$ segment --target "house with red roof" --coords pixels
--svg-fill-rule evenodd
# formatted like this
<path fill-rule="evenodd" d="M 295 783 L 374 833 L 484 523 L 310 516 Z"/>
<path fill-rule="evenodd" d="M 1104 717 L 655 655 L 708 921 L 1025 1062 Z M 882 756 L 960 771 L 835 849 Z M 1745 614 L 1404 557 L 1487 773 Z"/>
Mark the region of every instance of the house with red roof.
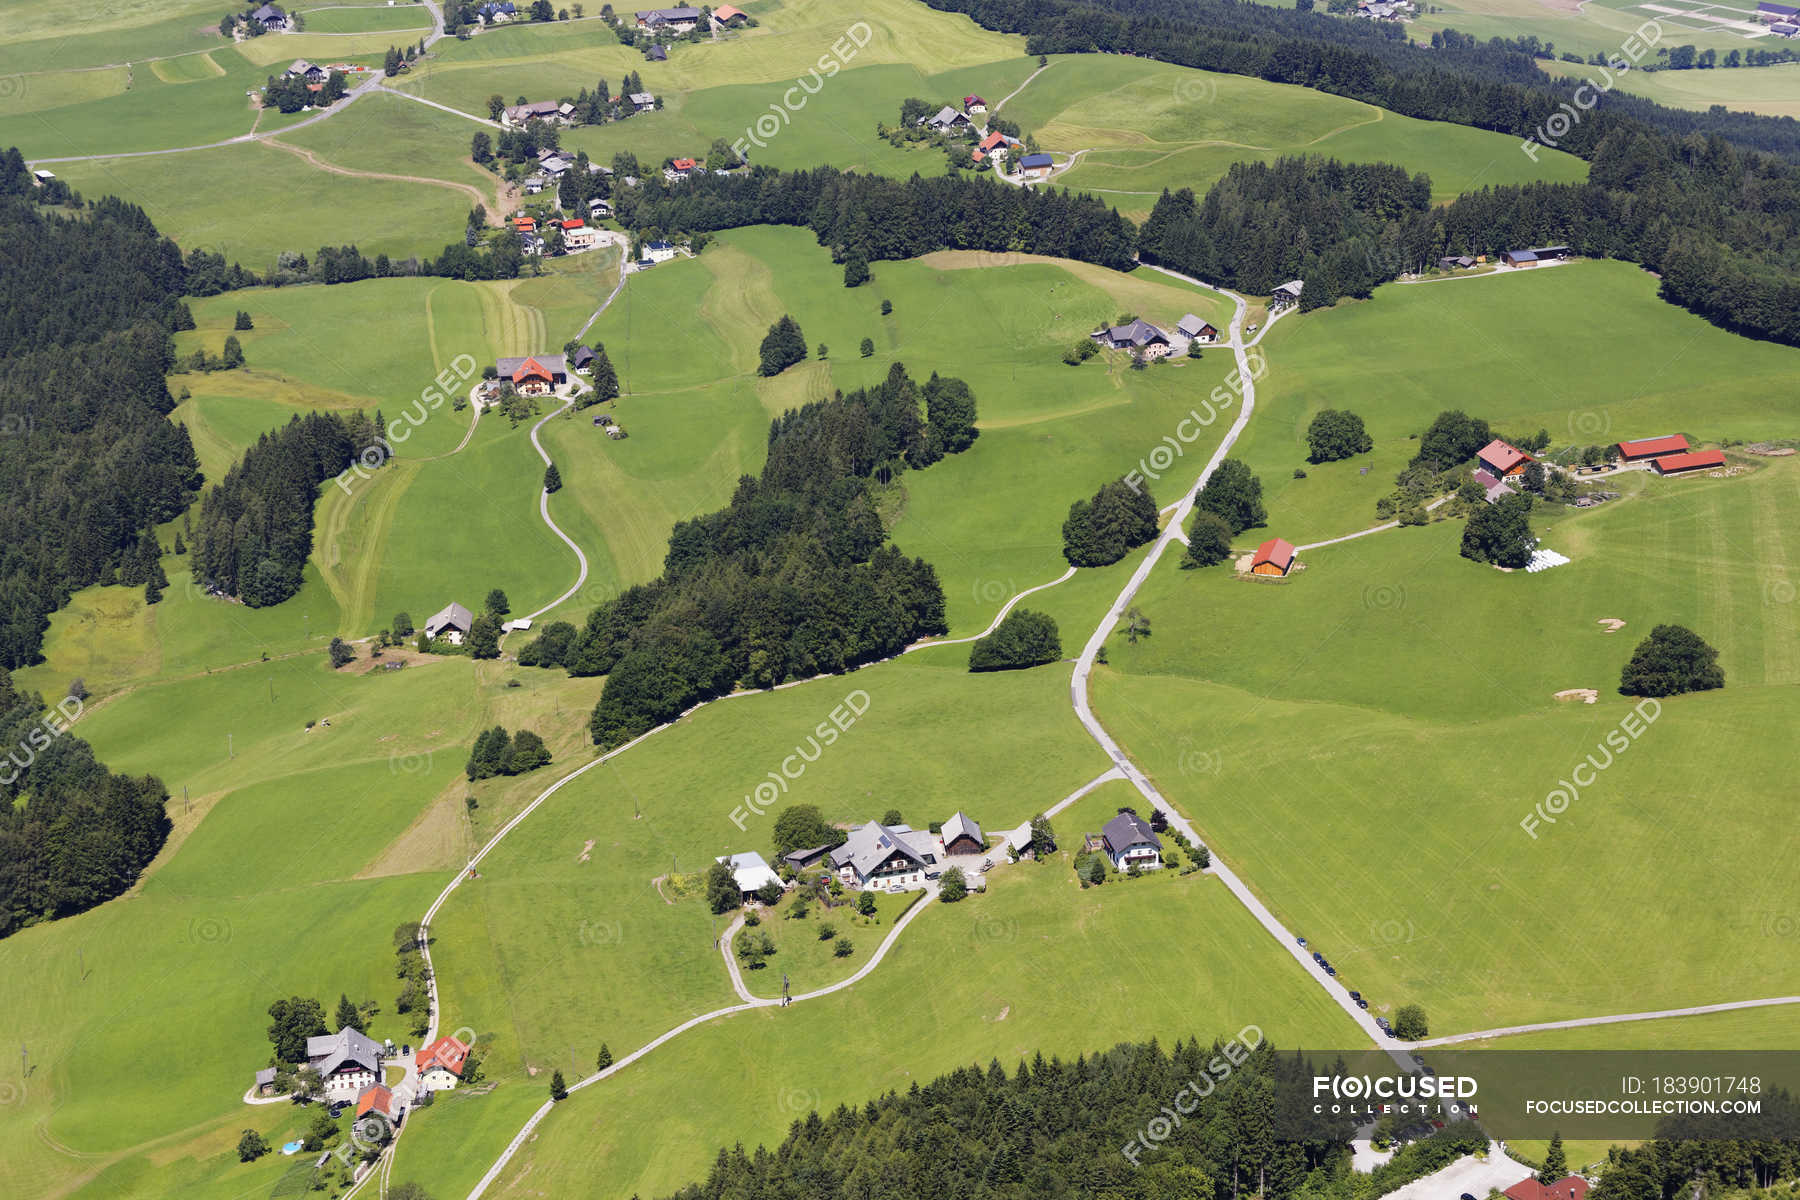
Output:
<path fill-rule="evenodd" d="M 426 1091 L 451 1090 L 459 1084 L 463 1076 L 470 1047 L 453 1036 L 446 1035 L 415 1053 L 415 1063 L 420 1079 L 420 1086 Z"/>
<path fill-rule="evenodd" d="M 685 179 L 700 170 L 700 164 L 696 159 L 689 157 L 672 159 L 669 167 L 665 169 L 664 176 L 667 181 L 672 182 Z"/>
<path fill-rule="evenodd" d="M 1727 465 L 1722 451 L 1714 449 L 1667 455 L 1654 459 L 1652 465 L 1659 475 L 1668 475 L 1721 468 Z"/>
<path fill-rule="evenodd" d="M 963 106 L 965 113 L 972 115 L 983 114 L 988 110 L 984 99 L 977 95 L 970 95 L 963 98 Z"/>
<path fill-rule="evenodd" d="M 549 396 L 558 388 L 567 384 L 566 358 L 563 354 L 498 359 L 496 366 L 497 378 L 510 383 L 517 394 L 529 396 Z"/>
<path fill-rule="evenodd" d="M 1665 436 L 1617 443 L 1621 459 L 1627 462 L 1641 461 L 1671 454 L 1686 453 L 1691 449 L 1686 437 L 1679 435 Z"/>
<path fill-rule="evenodd" d="M 1534 460 L 1532 456 L 1499 439 L 1494 439 L 1477 453 L 1477 460 L 1494 475 L 1499 478 L 1522 473 L 1527 465 Z"/>
<path fill-rule="evenodd" d="M 1252 558 L 1251 573 L 1259 575 L 1281 577 L 1290 571 L 1296 555 L 1295 547 L 1285 540 L 1278 537 L 1267 540 L 1258 547 Z"/>
<path fill-rule="evenodd" d="M 1584 1200 L 1590 1186 L 1589 1182 L 1581 1176 L 1569 1175 L 1551 1184 L 1540 1183 L 1535 1177 L 1529 1177 L 1504 1190 L 1503 1195 L 1512 1200 Z"/>
<path fill-rule="evenodd" d="M 986 135 L 978 144 L 978 149 L 989 157 L 996 159 L 1004 159 L 1011 150 L 1021 143 L 998 130 Z"/>
<path fill-rule="evenodd" d="M 728 4 L 718 6 L 712 10 L 712 17 L 715 22 L 722 25 L 727 25 L 734 21 L 747 19 L 747 15 L 743 10 Z"/>
<path fill-rule="evenodd" d="M 382 1084 L 375 1084 L 364 1088 L 357 1097 L 355 1114 L 356 1120 L 375 1112 L 393 1121 L 397 1116 L 392 1089 Z"/>
<path fill-rule="evenodd" d="M 597 230 L 589 225 L 582 218 L 569 218 L 559 222 L 563 235 L 563 243 L 566 250 L 577 251 L 590 249 L 596 244 Z"/>

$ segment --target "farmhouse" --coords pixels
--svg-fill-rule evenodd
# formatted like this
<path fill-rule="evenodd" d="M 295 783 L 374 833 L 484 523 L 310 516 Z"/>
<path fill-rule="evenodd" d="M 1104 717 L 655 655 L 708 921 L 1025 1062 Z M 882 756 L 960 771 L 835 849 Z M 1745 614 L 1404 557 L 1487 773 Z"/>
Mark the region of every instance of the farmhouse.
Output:
<path fill-rule="evenodd" d="M 655 107 L 655 96 L 650 93 L 632 93 L 628 98 L 630 102 L 638 112 L 652 111 Z"/>
<path fill-rule="evenodd" d="M 588 201 L 589 216 L 596 219 L 609 217 L 613 214 L 609 201 L 599 198 L 593 198 Z"/>
<path fill-rule="evenodd" d="M 596 243 L 598 231 L 586 225 L 585 221 L 579 218 L 572 218 L 561 221 L 564 245 L 567 250 L 576 251 L 591 249 Z"/>
<path fill-rule="evenodd" d="M 476 12 L 483 24 L 495 24 L 508 22 L 518 13 L 514 0 L 499 0 L 497 2 L 484 3 Z"/>
<path fill-rule="evenodd" d="M 966 131 L 972 127 L 972 123 L 967 115 L 950 106 L 945 105 L 936 114 L 921 119 L 920 123 L 935 131 L 946 132 L 955 130 Z"/>
<path fill-rule="evenodd" d="M 1690 447 L 1686 438 L 1679 434 L 1618 443 L 1620 458 L 1627 462 L 1636 462 L 1689 451 Z"/>
<path fill-rule="evenodd" d="M 1149 826 L 1133 811 L 1125 809 L 1103 827 L 1101 838 L 1103 847 L 1116 870 L 1125 871 L 1135 864 L 1141 871 L 1160 868 L 1161 841 Z"/>
<path fill-rule="evenodd" d="M 469 610 L 457 603 L 453 602 L 425 622 L 424 630 L 428 638 L 435 639 L 442 638 L 453 644 L 460 644 L 472 628 L 473 618 Z"/>
<path fill-rule="evenodd" d="M 498 378 L 510 381 L 518 394 L 529 396 L 546 396 L 567 383 L 566 362 L 562 354 L 500 359 L 496 365 Z"/>
<path fill-rule="evenodd" d="M 946 855 L 969 855 L 983 853 L 986 849 L 986 840 L 977 824 L 959 810 L 940 828 Z"/>
<path fill-rule="evenodd" d="M 1025 176 L 1035 179 L 1045 177 L 1050 174 L 1053 164 L 1052 157 L 1046 153 L 1037 153 L 1024 156 L 1020 161 L 1020 170 Z"/>
<path fill-rule="evenodd" d="M 523 126 L 532 120 L 541 120 L 555 124 L 564 123 L 573 110 L 571 106 L 562 104 L 556 101 L 540 101 L 530 103 L 508 106 L 502 112 L 502 122 L 506 127 L 514 128 Z"/>
<path fill-rule="evenodd" d="M 671 159 L 670 165 L 664 172 L 665 179 L 670 182 L 685 180 L 701 170 L 700 165 L 696 159 L 689 157 Z"/>
<path fill-rule="evenodd" d="M 701 16 L 700 8 L 685 7 L 638 11 L 635 16 L 639 29 L 685 32 L 694 28 Z"/>
<path fill-rule="evenodd" d="M 846 842 L 830 852 L 831 864 L 845 884 L 861 889 L 895 891 L 915 890 L 926 886 L 927 868 L 936 866 L 936 853 L 930 836 L 913 830 L 907 825 L 884 826 L 872 821 L 851 831 Z"/>
<path fill-rule="evenodd" d="M 1268 576 L 1285 576 L 1291 569 L 1296 553 L 1295 547 L 1285 540 L 1278 537 L 1267 540 L 1258 547 L 1252 558 L 1251 573 Z"/>
<path fill-rule="evenodd" d="M 1189 312 L 1177 324 L 1177 332 L 1191 340 L 1207 345 L 1217 341 L 1218 329 Z"/>
<path fill-rule="evenodd" d="M 1655 459 L 1652 465 L 1659 475 L 1668 475 L 1721 468 L 1727 464 L 1722 451 L 1714 449 L 1667 455 Z"/>
<path fill-rule="evenodd" d="M 1483 467 L 1473 472 L 1473 478 L 1484 490 L 1484 499 L 1489 504 L 1493 504 L 1506 497 L 1517 494 L 1515 489 Z"/>
<path fill-rule="evenodd" d="M 280 7 L 265 2 L 250 15 L 250 19 L 259 23 L 268 31 L 282 31 L 288 28 L 288 17 Z"/>
<path fill-rule="evenodd" d="M 990 133 L 978 143 L 977 152 L 998 158 L 1004 158 L 1008 150 L 1009 139 L 1002 133 L 996 131 Z"/>
<path fill-rule="evenodd" d="M 1512 250 L 1504 253 L 1501 260 L 1507 267 L 1521 268 L 1535 266 L 1538 260 L 1537 254 L 1530 250 Z"/>
<path fill-rule="evenodd" d="M 747 901 L 751 898 L 771 882 L 779 888 L 784 886 L 779 876 L 758 852 L 750 851 L 719 857 L 714 861 L 727 864 L 731 867 L 737 887 Z"/>
<path fill-rule="evenodd" d="M 1503 1195 L 1510 1200 L 1584 1200 L 1590 1186 L 1585 1178 L 1575 1175 L 1569 1175 L 1550 1184 L 1542 1184 L 1534 1177 L 1528 1177 L 1504 1190 Z"/>
<path fill-rule="evenodd" d="M 1479 451 L 1476 456 L 1480 465 L 1485 467 L 1496 477 L 1502 478 L 1523 473 L 1527 464 L 1535 460 L 1530 455 L 1499 439 L 1494 439 Z"/>
<path fill-rule="evenodd" d="M 1275 289 L 1271 296 L 1270 306 L 1273 311 L 1280 311 L 1290 306 L 1298 303 L 1303 289 L 1303 280 L 1295 280 L 1284 284 Z"/>
<path fill-rule="evenodd" d="M 304 59 L 297 59 L 284 73 L 284 77 L 301 78 L 310 84 L 317 83 L 323 83 L 327 77 L 325 69 Z"/>
<path fill-rule="evenodd" d="M 379 1081 L 381 1076 L 381 1048 L 371 1039 L 347 1025 L 336 1034 L 308 1037 L 306 1045 L 307 1062 L 317 1071 L 327 1098 L 348 1100 L 356 1096 L 362 1089 Z"/>
<path fill-rule="evenodd" d="M 972 115 L 985 113 L 988 109 L 985 100 L 976 94 L 963 97 L 963 108 L 965 113 Z"/>
<path fill-rule="evenodd" d="M 453 1036 L 446 1035 L 415 1053 L 415 1066 L 420 1077 L 420 1086 L 426 1091 L 452 1090 L 459 1084 L 464 1073 L 469 1046 Z"/>
<path fill-rule="evenodd" d="M 1110 348 L 1127 350 L 1147 358 L 1157 358 L 1165 356 L 1170 352 L 1170 342 L 1168 336 L 1155 326 L 1139 318 L 1126 325 L 1104 329 L 1095 334 L 1094 338 Z"/>
<path fill-rule="evenodd" d="M 574 370 L 579 374 L 587 375 L 592 373 L 592 365 L 596 357 L 594 351 L 586 345 L 582 345 L 577 348 L 572 357 Z"/>

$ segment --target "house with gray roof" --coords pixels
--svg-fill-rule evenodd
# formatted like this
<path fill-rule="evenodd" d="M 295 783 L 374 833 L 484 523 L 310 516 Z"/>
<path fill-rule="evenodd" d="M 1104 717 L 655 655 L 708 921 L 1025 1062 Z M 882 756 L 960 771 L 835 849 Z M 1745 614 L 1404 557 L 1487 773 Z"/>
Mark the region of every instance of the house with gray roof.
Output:
<path fill-rule="evenodd" d="M 549 100 L 509 106 L 504 109 L 502 115 L 502 125 L 511 128 L 521 127 L 533 120 L 540 120 L 552 123 L 564 123 L 573 111 L 572 105 L 565 105 L 557 101 Z"/>
<path fill-rule="evenodd" d="M 347 1025 L 336 1034 L 308 1037 L 306 1047 L 307 1061 L 319 1074 L 327 1100 L 352 1100 L 365 1088 L 381 1081 L 382 1049 L 375 1041 Z"/>
<path fill-rule="evenodd" d="M 771 883 L 786 890 L 780 877 L 757 851 L 749 851 L 725 856 L 719 856 L 715 861 L 727 864 L 732 870 L 737 887 L 746 900 L 750 899 Z"/>
<path fill-rule="evenodd" d="M 1101 838 L 1104 848 L 1115 869 L 1124 871 L 1135 865 L 1141 870 L 1159 869 L 1161 865 L 1161 841 L 1149 825 L 1132 810 L 1124 810 L 1103 826 Z"/>
<path fill-rule="evenodd" d="M 1161 329 L 1137 317 L 1126 325 L 1102 329 L 1092 336 L 1108 348 L 1126 350 L 1150 359 L 1167 355 L 1171 348 L 1170 339 Z"/>
<path fill-rule="evenodd" d="M 680 7 L 652 10 L 636 11 L 636 23 L 640 29 L 684 32 L 693 29 L 702 16 L 701 9 L 684 6 Z"/>
<path fill-rule="evenodd" d="M 250 19 L 260 24 L 268 31 L 279 31 L 287 29 L 289 22 L 287 15 L 280 7 L 265 2 L 250 15 Z"/>
<path fill-rule="evenodd" d="M 441 637 L 452 644 L 460 644 L 472 628 L 473 617 L 469 610 L 460 604 L 453 602 L 425 622 L 424 630 L 429 638 L 436 639 Z"/>
<path fill-rule="evenodd" d="M 1177 325 L 1177 332 L 1191 341 L 1196 341 L 1206 344 L 1214 343 L 1218 337 L 1218 329 L 1194 314 L 1188 312 Z"/>
<path fill-rule="evenodd" d="M 903 891 L 923 888 L 937 867 L 937 848 L 930 834 L 913 830 L 907 825 L 884 826 L 872 821 L 851 831 L 846 842 L 833 850 L 830 855 L 832 866 L 846 885 L 866 890 Z"/>
<path fill-rule="evenodd" d="M 254 1076 L 253 1091 L 258 1097 L 267 1097 L 275 1094 L 275 1077 L 277 1073 L 277 1068 L 271 1066 L 257 1071 Z"/>
<path fill-rule="evenodd" d="M 628 100 L 638 112 L 652 111 L 655 107 L 655 96 L 650 93 L 634 93 L 629 95 Z"/>
<path fill-rule="evenodd" d="M 1298 303 L 1303 289 L 1303 281 L 1295 280 L 1282 284 L 1274 290 L 1271 296 L 1270 308 L 1277 311 Z"/>
<path fill-rule="evenodd" d="M 937 132 L 952 132 L 972 128 L 972 123 L 967 114 L 951 106 L 944 106 L 934 115 L 921 119 L 920 123 Z"/>
<path fill-rule="evenodd" d="M 946 855 L 970 855 L 984 853 L 987 848 L 986 839 L 978 825 L 963 812 L 959 811 L 941 826 L 940 834 Z"/>

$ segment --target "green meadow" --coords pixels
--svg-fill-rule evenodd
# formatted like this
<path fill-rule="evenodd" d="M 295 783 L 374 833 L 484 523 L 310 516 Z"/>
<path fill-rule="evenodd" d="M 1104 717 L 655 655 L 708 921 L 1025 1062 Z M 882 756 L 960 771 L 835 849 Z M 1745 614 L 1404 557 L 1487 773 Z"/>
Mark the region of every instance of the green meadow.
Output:
<path fill-rule="evenodd" d="M 1758 47 L 1762 43 L 1744 38 L 1743 33 L 1713 28 L 1706 22 L 1648 10 L 1637 0 L 1595 0 L 1579 4 L 1554 3 L 1549 0 L 1453 0 L 1406 24 L 1409 36 L 1416 42 L 1428 42 L 1432 32 L 1449 27 L 1485 40 L 1492 37 L 1515 38 L 1533 35 L 1551 43 L 1558 53 L 1624 55 L 1628 39 L 1651 22 L 1660 23 L 1661 32 L 1655 46 L 1661 49 L 1689 43 L 1701 49 L 1715 48 L 1721 57 L 1731 50 Z M 1721 16 L 1753 21 L 1754 5 L 1737 1 L 1718 10 Z M 1723 70 L 1681 72 L 1681 74 L 1721 77 L 1729 73 Z M 1666 8 L 1697 8 L 1703 6 L 1668 4 Z M 1547 71 L 1555 64 L 1539 62 Z M 1646 33 L 1655 35 L 1654 25 Z"/>
<path fill-rule="evenodd" d="M 1637 72 L 1616 76 L 1618 89 L 1676 108 L 1705 109 L 1720 104 L 1734 111 L 1746 111 L 1771 116 L 1800 117 L 1800 63 L 1754 68 Z M 1543 68 L 1555 74 L 1604 82 L 1607 77 L 1594 68 L 1562 63 L 1543 63 Z"/>

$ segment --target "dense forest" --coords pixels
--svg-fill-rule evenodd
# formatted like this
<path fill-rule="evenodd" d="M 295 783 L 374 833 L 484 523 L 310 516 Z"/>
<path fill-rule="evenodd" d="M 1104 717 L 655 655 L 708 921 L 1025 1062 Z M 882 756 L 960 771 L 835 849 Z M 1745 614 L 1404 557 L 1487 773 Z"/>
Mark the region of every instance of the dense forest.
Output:
<path fill-rule="evenodd" d="M 6 758 L 0 761 L 0 938 L 30 923 L 82 912 L 129 889 L 162 846 L 171 827 L 163 808 L 169 795 L 160 780 L 150 776 L 132 778 L 112 773 L 95 759 L 89 744 L 67 731 L 67 716 L 81 712 L 77 701 L 65 700 L 59 710 L 47 711 L 40 696 L 16 691 L 9 672 L 0 668 L 0 743 L 6 747 Z"/>
<path fill-rule="evenodd" d="M 0 667 L 19 667 L 38 661 L 49 615 L 66 603 L 72 591 L 107 579 L 137 556 L 146 530 L 183 512 L 199 485 L 196 456 L 185 428 L 166 419 L 174 404 L 163 379 L 173 363 L 171 332 L 181 317 L 182 261 L 178 247 L 159 235 L 142 210 L 107 197 L 77 216 L 60 214 L 33 204 L 31 177 L 15 148 L 0 156 Z"/>
<path fill-rule="evenodd" d="M 974 400 L 963 381 L 934 375 L 921 386 L 896 362 L 882 383 L 786 412 L 771 425 L 767 459 L 760 477 L 744 476 L 727 508 L 675 525 L 660 578 L 631 588 L 595 609 L 577 634 L 553 625 L 520 652 L 520 662 L 564 667 L 576 676 L 609 675 L 591 720 L 592 739 L 602 747 L 616 746 L 702 701 L 743 685 L 768 688 L 786 680 L 842 671 L 893 654 L 919 637 L 946 632 L 944 597 L 933 568 L 887 542 L 873 487 L 970 445 L 976 416 Z"/>
<path fill-rule="evenodd" d="M 1328 306 L 1341 296 L 1361 297 L 1424 257 L 1432 241 L 1430 179 L 1387 164 L 1346 164 L 1320 157 L 1293 157 L 1270 163 L 1238 163 L 1197 203 L 1192 191 L 1164 192 L 1140 232 L 1140 257 L 1254 295 L 1265 295 L 1289 279 L 1303 279 L 1302 309 Z"/>
<path fill-rule="evenodd" d="M 1130 270 L 1136 245 L 1133 225 L 1099 199 L 1061 191 L 1019 188 L 985 177 L 889 178 L 825 168 L 787 172 L 760 166 L 726 175 L 699 174 L 671 189 L 659 179 L 646 179 L 642 187 L 618 190 L 614 200 L 620 222 L 640 234 L 668 231 L 705 232 L 757 224 L 805 226 L 841 260 L 856 252 L 868 262 L 910 258 L 941 249 L 1020 251 L 1084 260 L 1123 270 Z"/>
<path fill-rule="evenodd" d="M 278 604 L 299 590 L 303 568 L 311 550 L 314 509 L 320 484 L 348 468 L 364 451 L 379 447 L 380 415 L 372 422 L 360 412 L 348 415 L 315 412 L 304 417 L 296 415 L 281 430 L 262 434 L 240 462 L 205 495 L 193 533 L 191 557 L 194 581 L 212 591 L 240 599 L 251 608 Z"/>

